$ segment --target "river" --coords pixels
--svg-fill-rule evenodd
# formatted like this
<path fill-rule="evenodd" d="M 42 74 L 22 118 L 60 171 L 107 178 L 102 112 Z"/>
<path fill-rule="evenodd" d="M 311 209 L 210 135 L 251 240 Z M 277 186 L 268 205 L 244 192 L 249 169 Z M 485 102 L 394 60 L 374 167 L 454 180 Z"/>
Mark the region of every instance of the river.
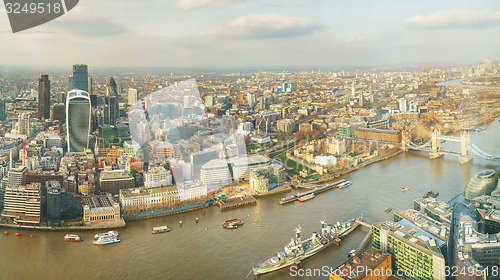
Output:
<path fill-rule="evenodd" d="M 471 85 L 467 85 L 462 83 L 463 80 L 466 80 L 464 79 L 457 79 L 455 80 L 450 80 L 443 82 L 438 83 L 435 85 L 440 86 L 449 86 L 454 87 L 473 88 L 494 89 L 500 89 L 500 87 L 492 86 Z"/>
<path fill-rule="evenodd" d="M 92 245 L 92 237 L 96 232 L 79 233 L 85 242 L 73 243 L 63 241 L 64 233 L 19 231 L 22 236 L 14 237 L 14 231 L 8 229 L 9 235 L 0 237 L 0 279 L 218 279 L 244 279 L 252 267 L 252 262 L 257 262 L 272 256 L 294 237 L 294 230 L 299 224 L 303 229 L 303 238 L 320 229 L 320 219 L 325 219 L 329 224 L 355 217 L 362 213 L 366 222 L 373 223 L 392 219 L 394 211 L 413 208 L 413 200 L 420 197 L 429 190 L 438 191 L 440 199 L 447 201 L 464 190 L 465 185 L 474 173 L 487 168 L 496 168 L 500 163 L 481 160 L 475 160 L 460 166 L 456 156 L 447 156 L 434 160 L 428 160 L 428 153 L 412 151 L 400 154 L 390 159 L 370 165 L 342 177 L 353 182 L 350 187 L 340 190 L 333 190 L 320 194 L 313 200 L 302 203 L 296 202 L 283 206 L 278 203 L 280 195 L 258 199 L 257 205 L 224 212 L 215 207 L 168 217 L 163 217 L 129 222 L 126 229 L 120 230 L 121 243 L 103 246 Z M 344 262 L 349 251 L 356 248 L 370 229 L 360 227 L 345 239 L 340 247 L 332 246 L 303 262 L 303 268 L 335 267 Z M 500 154 L 498 139 L 500 132 L 500 122 L 496 121 L 483 125 L 487 130 L 471 133 L 471 141 L 483 150 L 492 154 Z M 230 231 L 221 228 L 221 222 L 231 218 L 241 218 L 245 223 L 240 229 Z M 297 279 L 290 276 L 290 271 L 286 269 L 281 271 L 264 275 L 258 279 Z M 168 233 L 152 235 L 151 227 L 167 225 L 173 229 Z M 383 211 L 388 207 L 395 207 L 389 215 Z M 411 187 L 408 192 L 400 192 L 403 186 Z M 200 222 L 196 225 L 195 217 L 200 217 Z M 184 220 L 181 228 L 178 224 L 178 220 Z"/>

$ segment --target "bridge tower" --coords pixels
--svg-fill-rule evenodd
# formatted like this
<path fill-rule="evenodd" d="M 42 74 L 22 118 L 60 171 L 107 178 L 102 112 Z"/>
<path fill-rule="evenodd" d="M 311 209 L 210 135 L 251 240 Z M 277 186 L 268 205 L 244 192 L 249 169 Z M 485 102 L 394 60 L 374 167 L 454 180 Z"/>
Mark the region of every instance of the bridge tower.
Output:
<path fill-rule="evenodd" d="M 408 151 L 408 148 L 406 146 L 407 136 L 408 138 L 406 130 L 403 130 L 402 132 L 402 136 L 401 147 L 402 151 Z"/>
<path fill-rule="evenodd" d="M 466 130 L 462 130 L 460 138 L 461 152 L 460 156 L 459 157 L 459 163 L 462 164 L 469 162 L 469 161 L 473 159 L 469 156 L 470 154 L 470 146 L 469 148 L 470 140 L 470 132 Z"/>
<path fill-rule="evenodd" d="M 435 159 L 440 157 L 444 155 L 439 152 L 442 150 L 441 141 L 439 138 L 440 134 L 440 132 L 437 128 L 433 128 L 432 130 L 431 141 L 431 148 L 429 158 L 431 159 Z"/>

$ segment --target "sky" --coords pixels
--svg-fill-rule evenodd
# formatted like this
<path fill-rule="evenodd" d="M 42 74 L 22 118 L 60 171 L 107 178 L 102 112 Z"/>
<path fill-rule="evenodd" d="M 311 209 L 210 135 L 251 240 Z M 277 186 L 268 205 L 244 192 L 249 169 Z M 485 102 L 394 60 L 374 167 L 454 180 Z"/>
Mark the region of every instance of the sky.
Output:
<path fill-rule="evenodd" d="M 205 68 L 228 67 L 290 66 L 332 67 L 339 66 L 375 66 L 429 64 L 477 64 L 488 58 L 500 58 L 500 0 L 477 0 L 473 1 L 453 0 L 428 1 L 396 0 L 148 0 L 80 0 L 79 4 L 66 14 L 46 24 L 13 34 L 4 7 L 0 7 L 0 65 L 49 66 L 69 67 L 76 63 L 85 63 L 91 67 L 200 67 Z"/>

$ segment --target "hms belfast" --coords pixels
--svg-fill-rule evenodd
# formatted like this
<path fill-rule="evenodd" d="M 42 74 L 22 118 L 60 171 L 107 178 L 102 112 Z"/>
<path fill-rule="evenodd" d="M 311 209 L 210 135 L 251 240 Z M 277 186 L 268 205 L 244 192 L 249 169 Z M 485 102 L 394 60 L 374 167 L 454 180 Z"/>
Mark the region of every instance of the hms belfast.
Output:
<path fill-rule="evenodd" d="M 359 225 L 356 221 L 362 221 L 362 216 L 343 223 L 338 222 L 334 225 L 326 225 L 325 221 L 321 221 L 321 233 L 313 232 L 310 238 L 302 240 L 301 235 L 301 227 L 295 229 L 296 238 L 291 240 L 290 243 L 285 246 L 283 252 L 278 252 L 277 255 L 270 258 L 254 266 L 253 267 L 252 271 L 255 277 L 259 275 L 278 270 L 293 265 L 300 265 L 300 262 L 312 256 L 333 244 L 340 245 L 341 239 L 350 233 Z"/>

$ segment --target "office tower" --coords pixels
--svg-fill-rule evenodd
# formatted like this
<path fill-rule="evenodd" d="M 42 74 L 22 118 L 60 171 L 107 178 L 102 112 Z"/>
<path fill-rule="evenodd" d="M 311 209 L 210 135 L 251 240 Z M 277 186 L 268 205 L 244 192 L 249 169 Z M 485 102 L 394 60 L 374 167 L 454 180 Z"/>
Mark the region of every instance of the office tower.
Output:
<path fill-rule="evenodd" d="M 255 105 L 256 97 L 255 99 L 255 94 L 253 93 L 248 92 L 247 95 L 247 102 L 249 107 L 253 109 Z"/>
<path fill-rule="evenodd" d="M 33 225 L 38 225 L 40 222 L 41 196 L 41 187 L 40 183 L 33 183 L 27 186 L 10 186 L 5 189 L 4 202 L 4 209 L 1 216 L 15 222 L 18 224 Z"/>
<path fill-rule="evenodd" d="M 112 76 L 106 86 L 106 91 L 104 99 L 104 124 L 114 125 L 117 121 L 119 115 L 118 100 L 117 86 L 115 81 Z"/>
<path fill-rule="evenodd" d="M 205 99 L 205 107 L 210 108 L 214 106 L 215 104 L 215 97 L 213 96 L 206 96 Z"/>
<path fill-rule="evenodd" d="M 138 99 L 138 94 L 137 89 L 129 89 L 128 92 L 128 105 L 132 106 L 133 105 L 137 103 Z"/>
<path fill-rule="evenodd" d="M 90 97 L 87 92 L 80 90 L 73 90 L 68 93 L 66 108 L 67 139 L 68 152 L 83 152 L 88 146 L 90 132 L 91 118 L 91 106 Z"/>
<path fill-rule="evenodd" d="M 363 102 L 364 100 L 363 91 L 360 91 L 359 100 L 359 104 L 362 108 L 364 104 Z"/>
<path fill-rule="evenodd" d="M 51 119 L 54 120 L 58 120 L 61 125 L 64 123 L 65 123 L 66 115 L 66 111 L 65 104 L 60 103 L 58 104 L 54 104 L 52 110 L 52 114 Z"/>
<path fill-rule="evenodd" d="M 25 135 L 29 137 L 30 136 L 30 117 L 32 117 L 28 114 L 24 113 L 18 116 L 17 129 L 18 134 Z"/>
<path fill-rule="evenodd" d="M 353 83 L 351 90 L 352 92 L 351 91 L 352 97 L 355 97 L 355 87 Z"/>
<path fill-rule="evenodd" d="M 88 91 L 89 95 L 91 95 L 92 97 L 93 93 L 93 78 L 90 76 L 88 76 Z"/>
<path fill-rule="evenodd" d="M 184 102 L 184 108 L 186 108 L 190 107 L 190 96 L 184 96 L 183 100 Z"/>
<path fill-rule="evenodd" d="M 4 121 L 6 118 L 6 99 L 0 98 L 0 121 Z"/>
<path fill-rule="evenodd" d="M 401 98 L 399 101 L 399 111 L 402 112 L 407 112 L 408 110 L 408 100 L 404 98 Z"/>
<path fill-rule="evenodd" d="M 68 82 L 68 91 L 70 91 L 74 89 L 76 89 L 84 91 L 88 93 L 89 89 L 89 87 L 88 66 L 83 64 L 75 64 L 77 65 L 73 65 L 73 75 L 69 77 Z"/>
<path fill-rule="evenodd" d="M 14 186 L 24 186 L 26 183 L 26 176 L 28 169 L 26 166 L 21 166 L 19 167 L 10 169 L 8 173 L 9 179 L 9 186 L 13 187 Z"/>
<path fill-rule="evenodd" d="M 41 75 L 41 76 L 39 80 L 38 95 L 38 118 L 41 120 L 45 120 L 50 118 L 50 82 L 48 78 L 48 75 Z"/>

